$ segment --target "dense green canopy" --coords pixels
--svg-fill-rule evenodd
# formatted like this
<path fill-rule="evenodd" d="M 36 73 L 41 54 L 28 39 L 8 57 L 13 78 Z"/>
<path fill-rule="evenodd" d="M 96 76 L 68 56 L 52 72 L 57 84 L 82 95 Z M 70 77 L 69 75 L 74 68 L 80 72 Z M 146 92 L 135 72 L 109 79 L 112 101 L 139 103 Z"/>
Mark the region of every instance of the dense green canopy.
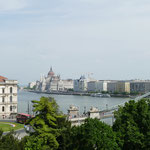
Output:
<path fill-rule="evenodd" d="M 1 129 L 0 132 L 0 150 L 23 150 L 22 142 L 20 142 L 14 135 L 16 134 L 12 131 L 5 135 L 3 135 L 3 131 Z"/>
<path fill-rule="evenodd" d="M 70 145 L 68 149 L 76 150 L 96 150 L 94 149 L 101 150 L 115 150 L 119 149 L 119 148 L 116 142 L 116 136 L 111 127 L 108 125 L 104 123 L 103 123 L 97 119 L 90 119 L 90 118 L 86 120 L 85 123 L 80 126 L 76 127 L 73 127 L 71 131 L 70 141 Z"/>
<path fill-rule="evenodd" d="M 130 149 L 131 150 L 149 150 L 150 148 L 150 100 L 148 99 L 143 99 L 137 102 L 136 102 L 133 100 L 132 100 L 127 103 L 126 102 L 124 107 L 120 107 L 118 111 L 116 113 L 115 111 L 115 116 L 116 120 L 113 126 L 113 130 L 118 133 L 117 134 L 119 139 L 118 142 L 121 148 L 124 150 Z"/>
<path fill-rule="evenodd" d="M 60 120 L 58 119 L 63 119 L 64 117 L 60 111 L 59 112 L 58 106 L 55 101 L 54 98 L 48 97 L 50 98 L 45 97 L 41 97 L 40 101 L 32 101 L 33 103 L 34 110 L 33 110 L 36 114 L 36 116 L 29 121 L 29 124 L 33 127 L 34 131 L 29 137 L 26 144 L 26 149 L 31 148 L 29 149 L 38 150 L 45 150 L 49 149 L 50 150 L 54 150 L 58 148 L 59 144 L 56 139 L 60 134 L 61 130 L 58 125 L 57 122 Z"/>

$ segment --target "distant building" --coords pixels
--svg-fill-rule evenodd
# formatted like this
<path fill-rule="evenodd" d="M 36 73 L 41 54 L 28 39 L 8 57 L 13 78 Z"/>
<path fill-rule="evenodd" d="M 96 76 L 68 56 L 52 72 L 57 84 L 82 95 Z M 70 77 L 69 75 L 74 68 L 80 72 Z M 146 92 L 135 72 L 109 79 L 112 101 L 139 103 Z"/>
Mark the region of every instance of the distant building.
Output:
<path fill-rule="evenodd" d="M 90 81 L 89 83 L 88 81 L 88 85 L 87 88 L 88 92 L 98 92 L 99 88 L 98 90 L 98 81 Z"/>
<path fill-rule="evenodd" d="M 150 92 L 150 81 L 138 80 L 136 81 L 131 81 L 130 86 L 130 91 L 132 92 L 136 92 L 143 93 Z"/>
<path fill-rule="evenodd" d="M 130 82 L 126 81 L 118 81 L 116 87 L 116 91 L 120 93 L 125 93 L 123 92 L 130 93 Z"/>
<path fill-rule="evenodd" d="M 107 86 L 107 90 L 109 93 L 113 93 L 117 91 L 116 86 L 117 88 L 117 81 L 112 81 L 108 83 Z"/>
<path fill-rule="evenodd" d="M 32 89 L 33 88 L 36 86 L 36 82 L 30 82 L 28 86 L 28 87 Z"/>
<path fill-rule="evenodd" d="M 86 79 L 84 75 L 83 75 L 78 79 L 74 80 L 74 91 L 77 92 L 84 92 L 88 91 L 88 82 L 93 81 L 93 79 L 87 78 Z"/>
<path fill-rule="evenodd" d="M 8 80 L 7 78 L 0 76 L 0 118 L 9 118 L 14 117 L 17 113 L 17 86 L 18 82 L 15 80 Z"/>
<path fill-rule="evenodd" d="M 63 91 L 67 91 L 69 89 L 73 89 L 73 80 L 69 79 L 65 80 L 62 80 L 60 77 L 60 75 L 55 75 L 54 71 L 53 73 L 52 67 L 51 67 L 49 72 L 48 73 L 47 77 L 42 76 L 40 80 L 41 81 L 36 81 L 36 88 L 34 88 L 38 91 L 45 92 L 50 92 Z"/>
<path fill-rule="evenodd" d="M 98 88 L 99 86 L 99 91 L 107 91 L 108 83 L 111 81 L 105 80 L 99 80 L 98 84 L 99 84 Z"/>
<path fill-rule="evenodd" d="M 72 79 L 67 79 L 65 80 L 61 80 L 59 83 L 59 91 L 64 91 L 73 90 L 73 86 L 74 82 Z"/>
<path fill-rule="evenodd" d="M 88 82 L 88 91 L 91 92 L 98 92 L 107 91 L 107 84 L 111 81 L 100 80 L 98 81 L 92 81 Z"/>

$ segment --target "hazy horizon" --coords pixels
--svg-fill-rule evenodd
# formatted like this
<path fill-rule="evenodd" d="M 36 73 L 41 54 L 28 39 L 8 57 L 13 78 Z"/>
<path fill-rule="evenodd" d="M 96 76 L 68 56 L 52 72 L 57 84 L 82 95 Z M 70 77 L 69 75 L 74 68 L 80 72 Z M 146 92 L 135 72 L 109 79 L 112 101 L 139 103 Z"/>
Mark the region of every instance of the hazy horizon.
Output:
<path fill-rule="evenodd" d="M 150 79 L 150 73 L 147 68 L 150 61 L 150 46 L 149 42 L 150 32 L 150 1 L 146 0 L 128 0 L 124 1 L 114 0 L 75 0 L 77 1 L 63 0 L 51 1 L 47 0 L 43 1 L 37 0 L 0 0 L 0 18 L 1 22 L 0 27 L 0 42 L 1 70 L 0 75 L 4 76 L 10 79 L 14 79 L 18 80 L 20 84 L 26 84 L 29 82 L 39 80 L 41 74 L 47 75 L 50 67 L 52 66 L 55 73 L 60 75 L 63 79 L 71 78 L 75 79 L 80 77 L 82 74 L 93 73 L 93 78 L 101 80 L 110 79 L 114 80 L 143 79 Z"/>

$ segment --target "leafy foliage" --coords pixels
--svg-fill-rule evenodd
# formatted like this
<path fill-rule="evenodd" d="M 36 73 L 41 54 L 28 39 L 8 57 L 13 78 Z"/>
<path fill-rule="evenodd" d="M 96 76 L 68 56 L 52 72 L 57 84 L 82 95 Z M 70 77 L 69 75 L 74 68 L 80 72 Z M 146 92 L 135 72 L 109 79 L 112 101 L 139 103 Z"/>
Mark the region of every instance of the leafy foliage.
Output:
<path fill-rule="evenodd" d="M 3 131 L 1 129 L 0 134 L 0 150 L 23 150 L 23 147 L 21 143 L 17 138 L 18 137 L 13 136 L 16 134 L 12 131 L 5 135 L 3 135 Z"/>
<path fill-rule="evenodd" d="M 113 130 L 116 131 L 119 139 L 118 142 L 121 148 L 124 150 L 128 149 L 133 150 L 141 150 L 150 149 L 150 100 L 148 99 L 143 99 L 137 102 L 136 102 L 133 100 L 132 100 L 127 103 L 126 102 L 124 107 L 120 107 L 118 111 L 116 113 L 115 111 L 115 116 L 116 120 L 113 126 Z"/>
<path fill-rule="evenodd" d="M 36 114 L 36 116 L 29 121 L 29 124 L 33 127 L 34 131 L 29 137 L 27 140 L 25 147 L 25 149 L 41 150 L 54 150 L 58 148 L 59 144 L 57 140 L 57 137 L 59 137 L 61 132 L 61 130 L 58 125 L 59 120 L 64 118 L 64 117 L 60 111 L 59 112 L 58 106 L 55 101 L 54 98 L 48 97 L 50 98 L 45 97 L 41 97 L 40 101 L 32 101 L 33 103 L 34 111 Z"/>
<path fill-rule="evenodd" d="M 58 150 L 67 150 L 67 148 L 68 148 L 70 144 L 71 132 L 71 122 L 67 120 L 65 119 L 67 118 L 64 118 L 58 121 L 60 122 L 58 124 L 60 129 L 61 127 L 61 132 L 59 138 L 58 136 L 57 140 L 59 144 Z"/>
<path fill-rule="evenodd" d="M 101 122 L 97 119 L 90 119 L 90 118 L 85 121 L 85 124 L 80 125 L 82 126 L 74 127 L 71 129 L 70 144 L 68 148 L 68 150 L 96 150 L 94 149 L 100 150 L 104 150 L 108 149 L 111 150 L 115 150 L 119 149 L 119 148 L 116 142 L 116 136 L 112 129 L 109 125 L 105 125 L 107 124 Z"/>

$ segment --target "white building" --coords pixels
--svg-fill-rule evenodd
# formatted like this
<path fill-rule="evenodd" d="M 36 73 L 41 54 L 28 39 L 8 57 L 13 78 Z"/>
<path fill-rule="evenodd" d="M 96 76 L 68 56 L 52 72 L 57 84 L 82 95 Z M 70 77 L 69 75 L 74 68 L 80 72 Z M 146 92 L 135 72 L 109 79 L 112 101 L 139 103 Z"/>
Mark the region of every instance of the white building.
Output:
<path fill-rule="evenodd" d="M 0 76 L 0 118 L 9 118 L 14 117 L 17 113 L 17 86 L 18 82 L 15 80 L 8 80 L 7 78 Z"/>
<path fill-rule="evenodd" d="M 88 78 L 84 78 L 86 77 L 82 75 L 80 78 L 81 79 L 78 79 L 74 80 L 74 91 L 77 92 L 86 92 L 88 89 L 88 82 L 91 80 Z"/>
<path fill-rule="evenodd" d="M 58 83 L 59 91 L 67 91 L 71 89 L 73 90 L 73 83 L 74 83 L 72 79 L 68 79 L 64 80 L 60 80 L 59 85 Z"/>
<path fill-rule="evenodd" d="M 91 92 L 98 92 L 107 91 L 107 85 L 110 81 L 101 80 L 99 81 L 92 81 L 88 82 L 88 91 Z"/>
<path fill-rule="evenodd" d="M 95 107 L 91 107 L 89 112 L 88 113 L 89 117 L 94 119 L 95 118 L 100 119 L 100 113 L 99 109 Z"/>
<path fill-rule="evenodd" d="M 36 86 L 36 82 L 30 82 L 28 86 L 30 88 L 34 88 Z"/>
<path fill-rule="evenodd" d="M 87 89 L 88 87 L 88 92 L 99 92 L 99 82 L 97 81 L 91 81 L 89 83 L 88 81 L 88 86 Z"/>

